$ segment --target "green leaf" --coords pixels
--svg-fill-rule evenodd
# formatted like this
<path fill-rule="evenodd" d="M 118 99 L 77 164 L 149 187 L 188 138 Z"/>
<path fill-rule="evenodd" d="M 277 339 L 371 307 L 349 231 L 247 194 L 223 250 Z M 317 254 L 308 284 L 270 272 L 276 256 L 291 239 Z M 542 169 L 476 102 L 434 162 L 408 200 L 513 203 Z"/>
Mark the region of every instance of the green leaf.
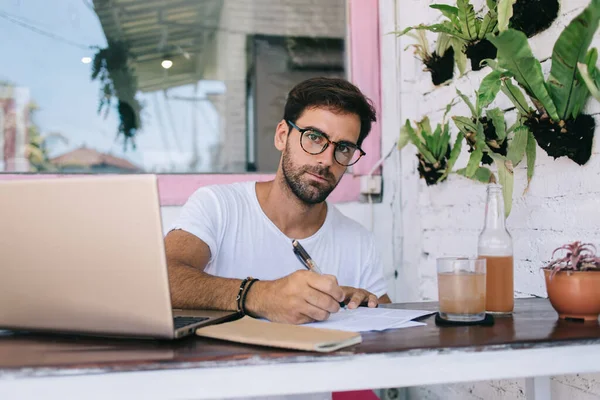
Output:
<path fill-rule="evenodd" d="M 535 138 L 532 132 L 528 132 L 528 136 L 526 148 L 527 166 L 527 185 L 524 192 L 526 193 L 528 189 L 534 173 L 535 164 L 537 147 Z"/>
<path fill-rule="evenodd" d="M 441 136 L 441 126 L 438 124 L 433 134 L 427 137 L 428 141 L 427 142 L 427 146 L 432 154 L 437 160 L 441 160 L 444 156 L 440 156 L 441 151 L 441 145 L 443 144 L 443 140 Z"/>
<path fill-rule="evenodd" d="M 486 115 L 488 119 L 490 119 L 494 127 L 496 132 L 497 140 L 499 143 L 505 140 L 506 136 L 506 125 L 504 117 L 504 112 L 498 108 L 494 108 L 486 111 Z"/>
<path fill-rule="evenodd" d="M 407 120 L 406 124 L 401 127 L 400 132 L 400 133 L 397 144 L 397 150 L 401 150 L 408 144 L 410 140 L 410 136 L 408 130 L 412 128 L 409 121 Z"/>
<path fill-rule="evenodd" d="M 505 209 L 505 217 L 508 217 L 511 211 L 512 205 L 512 199 L 514 183 L 514 175 L 513 166 L 511 161 L 504 158 L 495 154 L 492 154 L 492 159 L 493 157 L 498 169 L 498 174 L 499 182 L 502 187 Z"/>
<path fill-rule="evenodd" d="M 395 32 L 397 36 L 401 36 L 413 30 L 427 30 L 436 33 L 444 33 L 464 40 L 468 40 L 468 38 L 453 26 L 453 24 L 449 21 L 444 21 L 443 23 L 430 25 L 428 26 L 423 24 L 412 27 L 408 27 L 403 30 L 399 32 Z"/>
<path fill-rule="evenodd" d="M 486 4 L 488 8 L 488 9 L 493 10 L 497 7 L 496 6 L 497 1 L 495 0 L 486 0 Z"/>
<path fill-rule="evenodd" d="M 476 124 L 471 118 L 458 116 L 453 116 L 452 118 L 455 124 L 460 131 L 466 135 L 466 136 L 477 132 L 477 128 Z"/>
<path fill-rule="evenodd" d="M 410 140 L 417 148 L 417 149 L 429 163 L 433 164 L 437 161 L 429 151 L 424 145 L 421 139 L 417 134 L 411 125 L 409 120 L 406 120 L 405 127 L 406 132 L 409 136 Z"/>
<path fill-rule="evenodd" d="M 592 78 L 587 65 L 582 63 L 578 63 L 578 68 L 581 75 L 590 93 L 596 100 L 600 101 L 600 90 Z"/>
<path fill-rule="evenodd" d="M 494 101 L 500 89 L 502 81 L 501 80 L 501 73 L 498 71 L 493 71 L 485 77 L 482 81 L 478 91 L 476 104 L 476 108 L 479 114 L 481 114 L 481 111 Z"/>
<path fill-rule="evenodd" d="M 513 14 L 513 6 L 516 2 L 516 0 L 499 0 L 497 5 L 498 17 L 498 28 L 501 33 L 507 29 L 508 29 L 509 21 Z"/>
<path fill-rule="evenodd" d="M 424 133 L 431 134 L 432 134 L 432 130 L 429 118 L 428 116 L 425 116 L 422 120 L 416 123 L 419 130 L 420 129 L 422 132 L 420 133 L 426 132 Z"/>
<path fill-rule="evenodd" d="M 486 184 L 491 182 L 492 178 L 492 173 L 488 168 L 484 167 L 478 167 L 475 173 L 470 177 L 467 176 L 466 172 L 466 168 L 463 168 L 456 171 L 457 174 L 461 175 L 466 177 Z"/>
<path fill-rule="evenodd" d="M 540 63 L 533 55 L 524 33 L 510 28 L 496 36 L 488 35 L 488 40 L 492 42 L 498 49 L 498 66 L 506 69 L 512 73 L 517 81 L 526 91 L 531 97 L 537 99 L 543 106 L 546 111 L 553 120 L 558 121 L 559 117 L 554 103 L 547 90 Z"/>
<path fill-rule="evenodd" d="M 476 22 L 475 12 L 472 4 L 470 4 L 468 0 L 457 0 L 458 11 L 458 15 L 460 26 L 461 31 L 463 35 L 468 40 L 474 40 L 478 38 L 478 31 L 476 26 Z"/>
<path fill-rule="evenodd" d="M 522 160 L 525 154 L 526 148 L 528 143 L 529 131 L 527 127 L 522 126 L 516 129 L 515 134 L 509 144 L 507 152 L 507 158 L 512 162 L 513 166 L 517 166 Z"/>
<path fill-rule="evenodd" d="M 594 90 L 598 90 L 596 84 L 591 89 L 586 81 L 586 77 L 581 72 L 579 67 L 577 71 L 578 75 L 576 88 L 573 95 L 573 101 L 574 107 L 571 113 L 572 118 L 576 118 L 581 112 L 590 94 L 594 95 Z M 598 57 L 598 50 L 592 47 L 588 53 L 585 60 L 585 64 L 587 67 L 588 75 L 593 81 L 597 81 L 600 74 L 596 66 L 596 64 Z"/>
<path fill-rule="evenodd" d="M 437 38 L 435 51 L 438 56 L 443 57 L 447 49 L 451 47 L 451 43 L 452 39 L 449 35 L 444 33 L 440 33 Z"/>
<path fill-rule="evenodd" d="M 458 158 L 462 149 L 462 143 L 464 138 L 463 134 L 459 132 L 457 136 L 451 151 L 450 156 L 447 163 L 447 167 L 443 177 L 447 177 L 452 171 L 452 169 Z"/>
<path fill-rule="evenodd" d="M 464 95 L 457 87 L 456 91 L 457 93 L 470 109 L 474 118 L 480 117 L 478 116 L 481 114 L 477 113 L 477 112 L 475 107 L 474 107 L 472 103 L 466 95 Z"/>
<path fill-rule="evenodd" d="M 570 116 L 576 117 L 573 113 L 574 109 L 583 109 L 583 104 L 577 104 L 582 98 L 576 95 L 576 91 L 583 89 L 588 90 L 583 83 L 577 79 L 577 62 L 585 62 L 587 50 L 590 45 L 598 26 L 600 18 L 600 0 L 593 0 L 588 7 L 567 25 L 555 43 L 552 56 L 552 66 L 548 82 L 550 94 L 556 106 L 560 118 L 564 120 Z"/>
<path fill-rule="evenodd" d="M 424 135 L 425 142 L 425 146 L 427 149 L 429 151 L 436 161 L 440 159 L 439 158 L 437 151 L 437 144 L 434 137 L 428 135 Z"/>
<path fill-rule="evenodd" d="M 465 41 L 459 38 L 453 37 L 451 41 L 452 46 L 454 51 L 454 60 L 457 67 L 461 77 L 465 73 L 467 66 L 468 60 L 464 50 L 465 48 Z"/>
<path fill-rule="evenodd" d="M 477 148 L 472 152 L 467 165 L 466 170 L 466 176 L 470 178 L 474 175 L 481 162 L 482 157 L 483 155 L 483 151 L 481 146 L 477 146 Z"/>
<path fill-rule="evenodd" d="M 484 146 L 488 147 L 485 145 L 485 141 L 484 128 L 482 122 L 478 119 L 476 122 L 476 137 L 477 145 L 480 146 Z"/>
<path fill-rule="evenodd" d="M 494 60 L 490 58 L 485 58 L 479 62 L 482 66 L 487 66 L 494 70 L 499 72 L 503 74 L 507 72 L 504 68 L 500 68 L 498 65 L 498 61 Z"/>
<path fill-rule="evenodd" d="M 432 4 L 429 8 L 437 9 L 455 25 L 457 26 L 459 25 L 458 18 L 458 8 L 453 6 L 442 4 Z"/>
<path fill-rule="evenodd" d="M 503 93 L 507 96 L 516 107 L 520 113 L 524 114 L 528 114 L 530 109 L 525 97 L 521 91 L 521 89 L 512 83 L 511 79 L 505 79 L 502 83 L 501 89 Z"/>
<path fill-rule="evenodd" d="M 446 106 L 444 115 L 443 116 L 443 120 L 445 121 L 448 114 L 451 110 L 454 105 L 456 104 L 453 99 L 447 106 Z"/>
<path fill-rule="evenodd" d="M 479 29 L 478 39 L 484 39 L 488 33 L 494 32 L 498 24 L 498 20 L 496 14 L 492 9 L 484 17 L 484 18 Z"/>
<path fill-rule="evenodd" d="M 437 158 L 441 160 L 442 159 L 446 156 L 448 149 L 449 143 L 451 138 L 449 132 L 449 124 L 447 123 L 443 125 L 443 129 L 441 130 L 441 134 L 439 138 L 439 143 L 438 152 L 439 156 Z"/>

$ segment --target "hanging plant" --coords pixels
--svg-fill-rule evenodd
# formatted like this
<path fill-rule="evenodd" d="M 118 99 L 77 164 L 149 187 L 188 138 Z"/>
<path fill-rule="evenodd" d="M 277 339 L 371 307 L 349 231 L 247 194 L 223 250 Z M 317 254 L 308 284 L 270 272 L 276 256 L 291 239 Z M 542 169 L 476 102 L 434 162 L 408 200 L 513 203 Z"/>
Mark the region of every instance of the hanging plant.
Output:
<path fill-rule="evenodd" d="M 517 0 L 513 7 L 513 15 L 510 21 L 510 28 L 524 32 L 529 38 L 549 28 L 558 16 L 559 10 L 559 0 Z"/>
<path fill-rule="evenodd" d="M 551 72 L 549 78 L 545 82 L 540 63 L 533 55 L 524 33 L 511 29 L 504 31 L 497 36 L 489 35 L 489 40 L 498 48 L 498 62 L 488 61 L 488 65 L 492 66 L 500 75 L 502 89 L 516 106 L 525 125 L 530 129 L 539 145 L 550 156 L 556 158 L 566 156 L 581 166 L 590 159 L 595 125 L 593 117 L 582 113 L 586 102 L 590 95 L 590 91 L 577 67 L 578 63 L 586 65 L 591 76 L 596 77 L 599 73 L 596 64 L 598 54 L 596 49 L 587 50 L 597 29 L 600 17 L 600 0 L 592 0 L 591 4 L 563 30 L 553 48 Z M 513 77 L 523 89 L 535 105 L 535 110 L 530 109 L 520 89 L 510 82 Z"/>
<path fill-rule="evenodd" d="M 100 80 L 101 87 L 98 114 L 105 108 L 104 115 L 108 114 L 114 98 L 118 101 L 116 105 L 120 121 L 116 135 L 123 135 L 125 151 L 130 141 L 135 150 L 135 137 L 141 126 L 140 114 L 142 107 L 136 98 L 137 88 L 137 80 L 134 69 L 129 65 L 133 57 L 125 43 L 120 41 L 108 40 L 108 47 L 98 49 L 93 59 L 91 80 Z"/>
<path fill-rule="evenodd" d="M 417 157 L 419 162 L 418 169 L 420 177 L 423 178 L 428 186 L 434 185 L 445 180 L 450 173 L 461 151 L 463 137 L 462 132 L 458 135 L 453 146 L 450 145 L 450 129 L 448 121 L 437 125 L 435 130 L 432 130 L 429 118 L 425 118 L 416 123 L 416 129 L 412 127 L 410 120 L 406 120 L 405 124 L 401 129 L 397 147 L 400 150 L 410 142 L 415 145 L 418 151 Z M 453 104 L 447 106 L 446 115 Z"/>
<path fill-rule="evenodd" d="M 500 16 L 506 20 L 500 20 L 495 8 L 505 10 L 508 3 L 512 4 L 511 0 L 499 0 L 498 5 L 492 0 L 487 0 L 489 9 L 483 18 L 477 17 L 472 4 L 467 0 L 457 0 L 457 7 L 441 4 L 434 4 L 429 7 L 439 10 L 447 19 L 438 24 L 428 25 L 420 25 L 406 28 L 397 35 L 401 36 L 413 30 L 427 30 L 439 33 L 444 33 L 451 37 L 454 50 L 464 53 L 471 61 L 471 69 L 475 71 L 482 69 L 480 62 L 485 59 L 495 59 L 497 50 L 485 37 L 489 34 L 497 32 L 499 23 L 507 25 L 510 16 L 505 13 Z"/>
<path fill-rule="evenodd" d="M 471 118 L 467 117 L 453 116 L 452 118 L 459 129 L 465 134 L 465 138 L 469 147 L 469 152 L 480 158 L 476 163 L 491 165 L 493 160 L 486 150 L 503 156 L 507 156 L 507 148 L 508 144 L 507 135 L 508 134 L 504 118 L 504 114 L 499 108 L 489 109 L 485 111 L 485 115 L 483 115 L 483 109 L 493 101 L 497 92 L 492 96 L 487 95 L 481 90 L 475 92 L 477 101 L 475 107 L 472 103 L 466 96 L 457 89 L 457 93 L 469 108 L 472 114 Z M 488 87 L 486 79 L 482 83 L 482 87 Z M 479 144 L 485 144 L 485 149 Z M 478 140 L 483 142 L 478 144 Z"/>
<path fill-rule="evenodd" d="M 461 52 L 455 52 L 452 46 L 452 40 L 447 34 L 439 34 L 436 43 L 436 48 L 431 54 L 425 31 L 419 30 L 416 32 L 411 32 L 407 34 L 414 38 L 417 43 L 410 45 L 405 48 L 413 47 L 415 56 L 425 65 L 424 71 L 429 71 L 431 74 L 432 83 L 437 86 L 442 84 L 452 79 L 454 74 L 454 68 L 455 58 L 461 74 L 463 74 L 466 66 L 466 58 Z"/>
<path fill-rule="evenodd" d="M 494 71 L 483 79 L 479 89 L 475 92 L 476 104 L 472 103 L 469 98 L 457 90 L 458 94 L 471 111 L 472 117 L 454 116 L 452 118 L 455 124 L 463 134 L 469 147 L 470 157 L 466 167 L 455 172 L 461 175 L 485 183 L 497 181 L 495 175 L 486 167 L 495 163 L 498 173 L 498 180 L 502 186 L 506 215 L 511 212 L 514 181 L 514 168 L 520 164 L 526 154 L 527 156 L 527 170 L 528 186 L 533 176 L 536 154 L 535 140 L 527 128 L 518 121 L 508 128 L 505 121 L 505 112 L 499 108 L 487 109 L 484 116 L 483 110 L 493 102 L 500 90 L 500 79 L 496 76 L 498 72 Z"/>

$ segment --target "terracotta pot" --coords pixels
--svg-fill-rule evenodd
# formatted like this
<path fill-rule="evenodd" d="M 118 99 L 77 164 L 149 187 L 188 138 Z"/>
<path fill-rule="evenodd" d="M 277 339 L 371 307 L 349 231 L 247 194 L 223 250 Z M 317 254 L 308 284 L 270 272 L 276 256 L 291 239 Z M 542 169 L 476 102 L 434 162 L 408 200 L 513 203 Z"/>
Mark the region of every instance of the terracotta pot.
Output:
<path fill-rule="evenodd" d="M 600 313 L 600 271 L 562 271 L 557 273 L 550 279 L 550 270 L 544 269 L 545 280 L 549 299 L 552 305 L 562 319 L 570 318 L 577 319 L 582 319 L 586 321 L 597 321 Z"/>

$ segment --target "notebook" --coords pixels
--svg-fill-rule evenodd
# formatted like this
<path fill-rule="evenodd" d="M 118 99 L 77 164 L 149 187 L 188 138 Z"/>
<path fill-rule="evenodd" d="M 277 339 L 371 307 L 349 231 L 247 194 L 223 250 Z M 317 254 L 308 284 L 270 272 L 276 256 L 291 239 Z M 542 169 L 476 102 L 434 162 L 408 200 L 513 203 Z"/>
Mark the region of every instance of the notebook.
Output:
<path fill-rule="evenodd" d="M 362 339 L 360 333 L 310 327 L 264 321 L 245 316 L 242 318 L 231 322 L 199 328 L 195 331 L 198 336 L 256 345 L 307 351 L 324 352 L 329 352 L 361 343 Z"/>

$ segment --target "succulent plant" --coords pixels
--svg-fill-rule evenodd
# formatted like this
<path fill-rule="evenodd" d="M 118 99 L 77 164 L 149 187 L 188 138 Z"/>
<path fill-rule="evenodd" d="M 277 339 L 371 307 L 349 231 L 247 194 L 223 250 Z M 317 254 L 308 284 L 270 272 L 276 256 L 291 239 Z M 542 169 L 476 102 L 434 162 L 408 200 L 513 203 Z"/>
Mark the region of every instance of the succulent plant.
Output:
<path fill-rule="evenodd" d="M 558 271 L 577 271 L 596 270 L 600 271 L 600 258 L 596 254 L 596 248 L 593 244 L 587 243 L 581 243 L 580 241 L 576 241 L 562 246 L 555 249 L 552 254 L 552 258 L 554 258 L 555 254 L 560 251 L 564 251 L 566 253 L 560 258 L 554 259 L 543 268 L 548 269 L 552 271 L 550 277 L 551 279 Z"/>
<path fill-rule="evenodd" d="M 435 130 L 432 129 L 429 118 L 426 117 L 416 123 L 416 130 L 407 118 L 405 125 L 401 128 L 400 135 L 397 145 L 399 151 L 410 142 L 417 147 L 418 152 L 417 157 L 419 161 L 418 171 L 421 178 L 423 178 L 428 186 L 434 185 L 445 180 L 452 171 L 452 169 L 460 153 L 462 146 L 463 134 L 459 132 L 453 146 L 449 143 L 451 138 L 449 123 L 445 121 L 437 124 Z M 446 113 L 449 111 L 453 104 L 453 102 L 446 107 Z"/>

